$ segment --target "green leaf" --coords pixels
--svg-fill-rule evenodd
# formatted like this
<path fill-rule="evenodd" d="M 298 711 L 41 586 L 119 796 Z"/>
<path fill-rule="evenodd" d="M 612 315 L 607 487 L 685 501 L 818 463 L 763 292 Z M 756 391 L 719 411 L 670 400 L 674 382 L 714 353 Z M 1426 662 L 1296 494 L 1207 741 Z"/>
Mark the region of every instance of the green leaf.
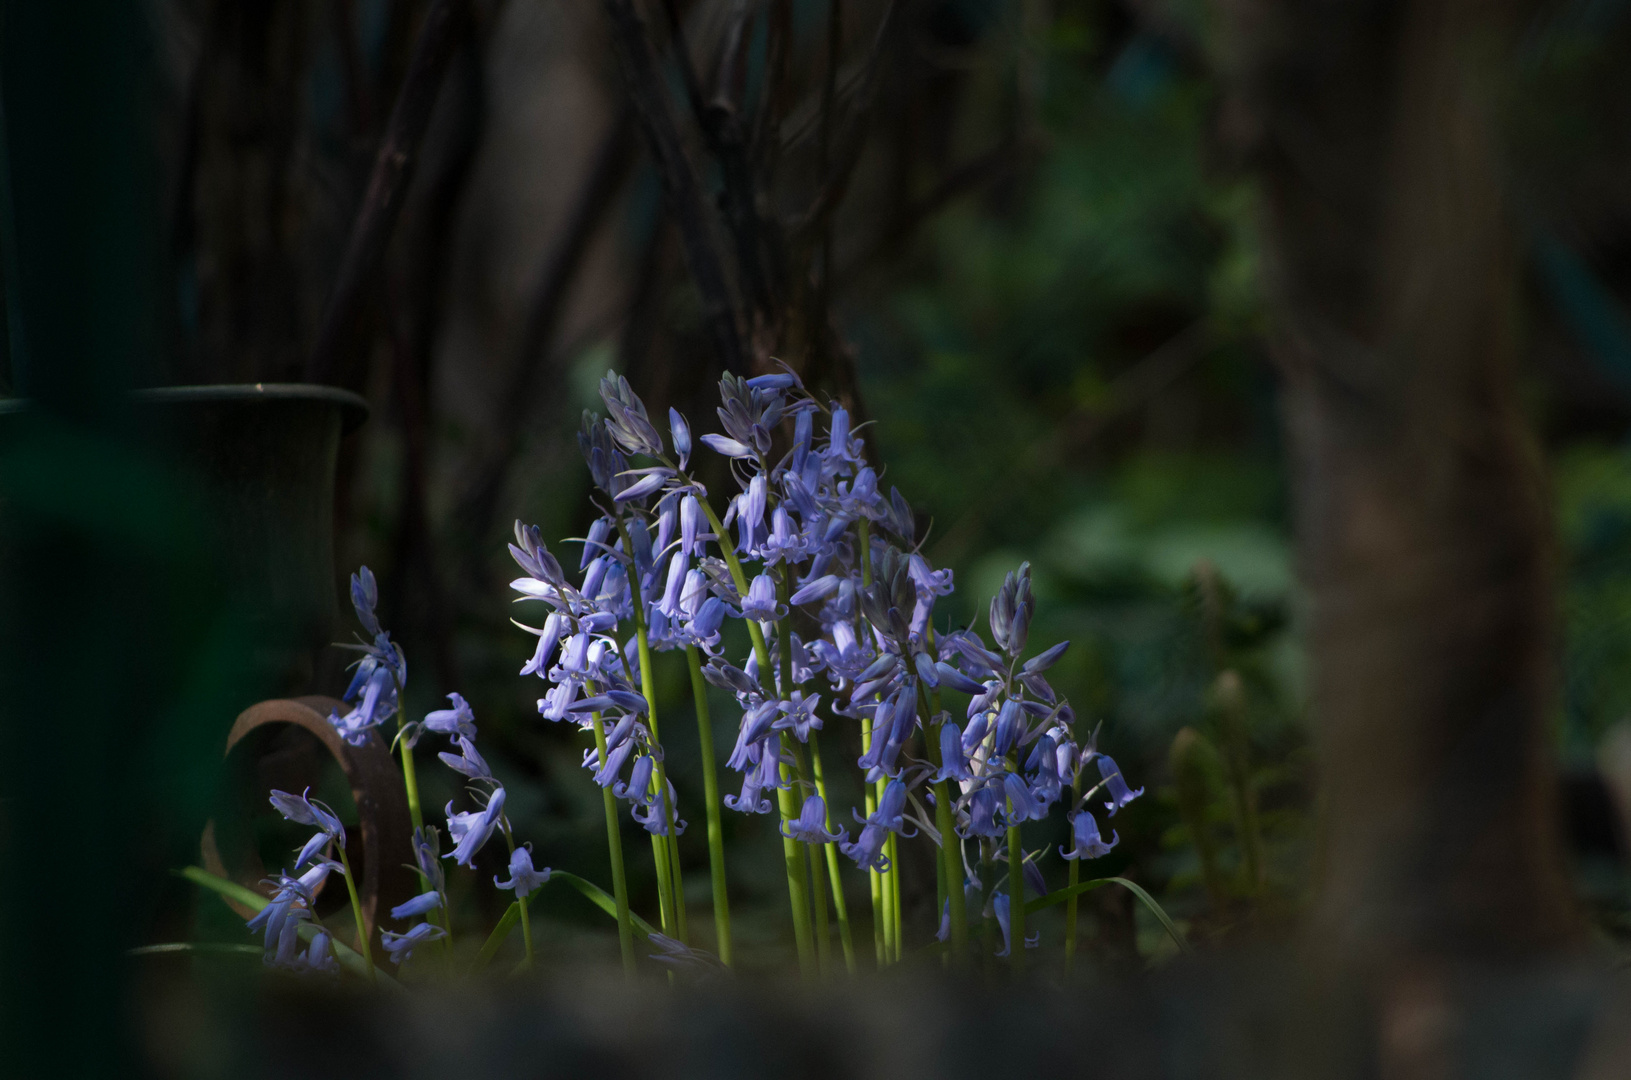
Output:
<path fill-rule="evenodd" d="M 472 974 L 480 970 L 490 963 L 500 947 L 518 923 L 520 910 L 519 902 L 512 902 L 474 958 L 469 969 Z"/>
<path fill-rule="evenodd" d="M 227 899 L 235 900 L 257 911 L 264 909 L 269 902 L 268 898 L 238 883 L 213 875 L 199 867 L 190 866 L 176 872 L 182 877 Z M 369 970 L 361 955 L 330 934 L 330 941 L 337 959 L 342 967 L 365 980 L 369 978 Z M 377 984 L 398 993 L 406 993 L 405 987 L 376 966 L 374 974 Z M 302 940 L 310 941 L 320 928 L 306 920 L 297 929 Z"/>
<path fill-rule="evenodd" d="M 1118 884 L 1128 889 L 1151 911 L 1175 942 L 1181 952 L 1192 952 L 1191 948 L 1170 918 L 1150 894 L 1134 882 L 1119 876 L 1085 881 L 1073 887 L 1056 891 L 1026 904 L 1025 911 L 1029 914 L 1063 902 L 1073 896 L 1079 895 L 1108 884 Z"/>
<path fill-rule="evenodd" d="M 511 904 L 480 949 L 470 968 L 471 973 L 481 970 L 494 958 L 498 950 L 520 921 L 520 901 Z M 616 919 L 616 905 L 615 898 L 593 883 L 568 872 L 553 869 L 549 879 L 564 881 L 609 915 Z M 638 915 L 631 912 L 631 924 L 645 938 L 658 931 Z M 534 898 L 542 893 L 540 888 L 526 898 L 529 910 Z"/>
<path fill-rule="evenodd" d="M 589 881 L 570 873 L 556 870 L 551 872 L 551 880 L 562 879 L 615 919 L 617 912 L 615 898 Z M 659 931 L 636 913 L 631 912 L 630 917 L 634 928 L 647 938 Z"/>
<path fill-rule="evenodd" d="M 259 957 L 264 953 L 263 947 L 255 945 L 201 942 L 174 942 L 142 946 L 127 950 L 128 956 L 143 956 L 182 953 L 229 954 Z"/>

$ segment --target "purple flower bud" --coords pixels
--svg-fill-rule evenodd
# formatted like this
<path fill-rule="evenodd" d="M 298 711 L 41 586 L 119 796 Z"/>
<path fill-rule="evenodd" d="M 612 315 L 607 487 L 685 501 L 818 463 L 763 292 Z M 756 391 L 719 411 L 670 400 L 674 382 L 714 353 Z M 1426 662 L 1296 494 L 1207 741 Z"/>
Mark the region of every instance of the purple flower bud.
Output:
<path fill-rule="evenodd" d="M 669 413 L 672 441 L 682 469 L 687 467 L 688 459 L 692 449 L 692 442 L 689 424 L 681 413 L 675 408 L 671 407 Z"/>

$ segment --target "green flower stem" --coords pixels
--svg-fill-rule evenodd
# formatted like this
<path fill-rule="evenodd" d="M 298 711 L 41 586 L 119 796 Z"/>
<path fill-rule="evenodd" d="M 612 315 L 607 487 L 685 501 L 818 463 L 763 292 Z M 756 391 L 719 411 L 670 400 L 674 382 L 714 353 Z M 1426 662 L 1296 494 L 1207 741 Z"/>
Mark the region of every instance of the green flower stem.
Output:
<path fill-rule="evenodd" d="M 1019 826 L 1015 825 L 1008 828 L 1007 835 L 1009 861 L 1008 878 L 1010 921 L 1010 966 L 1016 974 L 1024 968 L 1025 914 L 1023 852 Z"/>
<path fill-rule="evenodd" d="M 812 903 L 814 912 L 814 930 L 819 971 L 824 977 L 830 972 L 832 961 L 829 911 L 826 900 L 827 883 L 825 862 L 815 849 L 827 845 L 806 845 L 805 857 L 809 867 Z M 810 788 L 809 774 L 802 746 L 793 738 L 788 738 L 793 755 L 797 790 L 804 791 Z"/>
<path fill-rule="evenodd" d="M 887 965 L 886 925 L 882 875 L 875 869 L 868 869 L 876 964 L 881 969 Z M 877 809 L 876 795 L 872 786 L 863 784 L 865 813 L 869 818 Z M 862 742 L 863 754 L 870 752 L 872 737 L 872 718 L 862 717 Z"/>
<path fill-rule="evenodd" d="M 371 951 L 371 945 L 366 928 L 359 896 L 357 891 L 351 866 L 344 845 L 337 844 L 356 927 L 358 942 L 357 950 L 363 959 L 370 984 L 376 982 L 376 974 Z"/>
<path fill-rule="evenodd" d="M 686 651 L 694 696 L 704 780 L 707 833 L 709 848 L 713 909 L 719 959 L 727 966 L 731 966 L 733 954 L 722 829 L 721 805 L 710 712 L 707 699 L 707 685 L 701 671 L 700 653 L 695 646 L 687 646 Z"/>
<path fill-rule="evenodd" d="M 801 972 L 807 975 L 812 971 L 814 958 L 811 939 L 810 912 L 806 884 L 808 876 L 802 844 L 784 837 L 783 842 L 790 902 Z M 739 594 L 746 596 L 749 586 L 739 559 L 729 543 L 728 534 L 707 499 L 701 498 L 699 502 L 716 536 L 719 548 Z M 751 640 L 761 677 L 768 677 L 773 670 L 762 629 L 755 620 L 745 619 L 745 623 Z M 792 791 L 784 787 L 777 792 L 778 807 L 784 823 L 798 818 L 798 807 L 793 804 Z M 787 768 L 783 766 L 783 780 L 791 780 Z"/>
<path fill-rule="evenodd" d="M 894 902 L 894 880 L 899 868 L 894 858 L 893 844 L 894 837 L 892 833 L 885 843 L 883 850 L 888 862 L 888 870 L 880 873 L 882 889 L 883 926 L 886 966 L 893 963 L 896 957 L 896 935 L 897 927 Z M 873 812 L 881 801 L 886 782 L 881 779 L 874 784 L 873 799 L 868 805 Z"/>
<path fill-rule="evenodd" d="M 1070 859 L 1069 864 L 1067 889 L 1072 890 L 1066 903 L 1064 941 L 1064 952 L 1065 964 L 1067 971 L 1073 967 L 1077 943 L 1078 917 L 1078 893 L 1074 891 L 1079 884 L 1080 866 L 1081 859 Z M 1072 805 L 1080 805 L 1080 778 L 1079 773 L 1072 787 L 1073 796 Z"/>
<path fill-rule="evenodd" d="M 783 843 L 790 902 L 794 923 L 795 941 L 801 974 L 807 977 L 815 971 L 815 956 L 813 948 L 810 906 L 807 886 L 808 876 L 804 844 L 783 835 Z M 777 791 L 779 809 L 783 823 L 796 820 L 799 812 L 793 789 L 794 777 L 787 765 L 783 764 L 780 771 L 783 784 Z M 791 741 L 783 731 L 782 744 L 784 752 Z"/>
<path fill-rule="evenodd" d="M 530 931 L 529 906 L 523 899 L 518 896 L 520 919 L 522 930 L 524 946 L 524 968 L 531 968 L 534 960 L 534 954 L 532 936 Z M 503 832 L 509 851 L 513 857 L 515 846 L 512 833 L 506 822 Z"/>
<path fill-rule="evenodd" d="M 828 876 L 831 886 L 835 912 L 838 923 L 846 971 L 853 976 L 857 971 L 852 931 L 840 871 L 839 855 L 836 843 L 823 844 Z M 812 773 L 816 788 L 826 807 L 825 827 L 829 833 L 833 832 L 833 811 L 831 801 L 827 798 L 818 733 L 812 728 L 809 743 L 811 753 Z"/>
<path fill-rule="evenodd" d="M 633 977 L 636 967 L 626 872 L 623 855 L 616 797 L 607 786 L 602 791 L 608 838 L 608 847 L 612 871 L 619 941 L 623 966 L 626 976 Z M 604 726 L 600 713 L 593 713 L 592 724 L 601 768 L 605 766 L 608 750 Z"/>
<path fill-rule="evenodd" d="M 902 887 L 898 847 L 898 834 L 891 833 L 887 841 L 887 850 L 890 863 L 890 871 L 887 878 L 890 888 L 890 921 L 892 933 L 892 963 L 899 963 L 904 957 L 903 939 L 902 898 Z"/>
<path fill-rule="evenodd" d="M 951 784 L 944 780 L 934 783 L 936 829 L 941 835 L 939 877 L 943 884 L 951 922 L 950 954 L 953 965 L 961 966 L 966 958 L 968 933 L 965 895 L 962 883 L 964 878 L 952 804 Z M 926 751 L 930 761 L 937 769 L 944 764 L 941 752 L 941 722 L 925 733 Z M 941 716 L 941 694 L 937 688 L 926 702 L 930 708 L 929 716 Z M 929 645 L 933 646 L 932 627 L 928 636 Z"/>
<path fill-rule="evenodd" d="M 660 919 L 663 933 L 684 942 L 686 938 L 683 915 L 680 911 L 683 901 L 674 833 L 675 813 L 669 796 L 665 765 L 659 756 L 656 761 L 651 783 L 661 806 L 666 826 L 666 835 L 651 834 L 654 863 L 659 889 Z M 641 686 L 647 705 L 647 723 L 653 742 L 661 745 L 651 653 L 638 580 L 631 574 L 630 579 Z M 620 516 L 616 524 L 626 553 L 634 550 L 626 526 Z"/>

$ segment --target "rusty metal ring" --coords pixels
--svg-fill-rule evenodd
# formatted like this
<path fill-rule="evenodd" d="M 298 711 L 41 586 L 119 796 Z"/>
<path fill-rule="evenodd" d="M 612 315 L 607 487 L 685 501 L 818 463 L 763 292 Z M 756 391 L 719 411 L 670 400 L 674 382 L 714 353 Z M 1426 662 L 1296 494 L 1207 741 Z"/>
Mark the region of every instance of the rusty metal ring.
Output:
<path fill-rule="evenodd" d="M 316 737 L 340 765 L 348 781 L 357 810 L 359 836 L 347 839 L 360 840 L 360 861 L 353 842 L 347 845 L 370 942 L 381 915 L 417 893 L 417 877 L 407 865 L 412 859 L 412 833 L 404 786 L 386 743 L 372 730 L 360 747 L 347 744 L 328 721 L 330 713 L 349 708 L 340 701 L 320 695 L 296 698 L 261 701 L 239 714 L 227 737 L 224 758 L 252 731 L 277 724 L 290 724 Z M 226 869 L 215 836 L 214 818 L 207 822 L 200 842 L 204 869 L 269 895 L 269 890 L 259 882 L 265 872 L 257 856 L 249 855 L 250 866 L 239 868 L 252 876 L 248 881 Z M 242 904 L 229 900 L 229 904 L 246 919 L 254 913 Z"/>

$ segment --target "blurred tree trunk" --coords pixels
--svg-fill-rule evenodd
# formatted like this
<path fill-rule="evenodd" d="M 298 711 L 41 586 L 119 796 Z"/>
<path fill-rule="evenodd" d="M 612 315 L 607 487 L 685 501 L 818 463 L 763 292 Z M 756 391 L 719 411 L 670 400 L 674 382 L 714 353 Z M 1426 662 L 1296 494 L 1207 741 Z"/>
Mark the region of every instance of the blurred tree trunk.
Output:
<path fill-rule="evenodd" d="M 1549 509 L 1541 462 L 1522 409 L 1516 370 L 1517 249 L 1493 128 L 1499 88 L 1520 6 L 1510 0 L 1348 1 L 1311 5 L 1291 0 L 1224 0 L 1235 97 L 1224 116 L 1247 147 L 1262 186 L 1266 256 L 1294 477 L 1301 572 L 1309 591 L 1313 692 L 1326 802 L 1316 940 L 1350 958 L 1381 963 L 1407 955 L 1519 955 L 1567 938 L 1572 918 L 1558 841 L 1547 722 L 1552 685 Z"/>

